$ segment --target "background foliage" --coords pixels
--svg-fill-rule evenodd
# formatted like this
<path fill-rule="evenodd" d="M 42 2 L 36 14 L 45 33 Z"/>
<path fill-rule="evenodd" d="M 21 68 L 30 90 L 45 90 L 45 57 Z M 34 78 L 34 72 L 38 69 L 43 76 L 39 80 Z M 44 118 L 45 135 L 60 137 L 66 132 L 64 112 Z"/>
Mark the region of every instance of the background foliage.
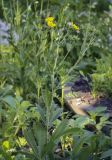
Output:
<path fill-rule="evenodd" d="M 56 0 L 26 1 L 5 0 L 0 2 L 0 16 L 3 21 L 10 25 L 8 32 L 8 45 L 1 44 L 0 47 L 1 54 L 0 55 L 0 160 L 51 160 L 56 159 L 75 160 L 91 160 L 108 159 L 112 158 L 112 148 L 111 121 L 108 116 L 104 114 L 106 108 L 102 109 L 101 107 L 97 108 L 94 112 L 90 112 L 90 117 L 71 116 L 69 112 L 63 112 L 64 102 L 64 83 L 78 78 L 79 72 L 82 72 L 85 76 L 89 75 L 92 80 L 92 90 L 98 94 L 100 92 L 107 96 L 112 94 L 111 88 L 112 84 L 112 57 L 111 53 L 112 47 L 112 37 L 111 33 L 112 29 L 112 5 L 110 1 L 102 0 L 81 1 L 75 0 L 64 0 L 60 1 Z M 45 22 L 45 17 L 53 16 L 57 25 L 56 28 L 49 28 Z M 81 30 L 78 32 L 68 25 L 70 22 L 74 22 Z M 53 97 L 57 98 L 61 105 L 57 104 Z M 15 40 L 15 33 L 19 36 L 17 40 Z M 109 132 L 104 132 L 105 128 Z"/>

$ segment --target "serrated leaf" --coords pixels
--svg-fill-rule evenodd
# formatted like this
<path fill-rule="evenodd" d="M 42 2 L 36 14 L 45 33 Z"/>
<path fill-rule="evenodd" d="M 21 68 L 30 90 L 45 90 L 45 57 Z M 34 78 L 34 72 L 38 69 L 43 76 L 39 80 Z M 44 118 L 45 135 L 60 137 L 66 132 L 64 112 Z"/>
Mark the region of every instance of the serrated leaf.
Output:
<path fill-rule="evenodd" d="M 63 109 L 58 108 L 54 111 L 53 112 L 50 118 L 50 122 L 48 122 L 52 125 L 54 121 L 58 118 L 59 118 L 59 117 L 61 114 L 63 110 Z"/>
<path fill-rule="evenodd" d="M 38 153 L 40 157 L 42 157 L 45 145 L 47 141 L 47 131 L 42 125 L 38 123 L 39 124 L 34 124 L 33 126 L 33 130 L 36 141 L 38 144 Z"/>
<path fill-rule="evenodd" d="M 46 153 L 50 153 L 53 152 L 53 148 L 55 147 L 57 141 L 59 141 L 60 137 L 63 136 L 66 130 L 68 124 L 68 120 L 66 119 L 62 121 L 56 129 L 51 137 L 49 142 L 46 146 L 45 151 Z"/>
<path fill-rule="evenodd" d="M 67 128 L 68 122 L 69 120 L 66 119 L 62 121 L 56 129 L 53 135 L 52 136 L 52 140 L 54 141 L 62 136 Z"/>
<path fill-rule="evenodd" d="M 37 146 L 33 132 L 31 128 L 27 128 L 29 129 L 24 129 L 23 132 L 26 139 L 28 143 L 31 147 L 33 151 L 35 156 L 38 157 L 39 157 L 38 152 L 38 146 Z"/>

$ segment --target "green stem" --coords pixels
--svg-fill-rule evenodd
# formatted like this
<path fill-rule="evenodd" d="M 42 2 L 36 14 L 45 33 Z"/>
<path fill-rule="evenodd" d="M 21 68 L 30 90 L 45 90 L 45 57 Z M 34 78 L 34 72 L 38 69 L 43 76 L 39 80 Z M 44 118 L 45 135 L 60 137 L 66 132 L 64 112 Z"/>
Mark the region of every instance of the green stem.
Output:
<path fill-rule="evenodd" d="M 47 105 L 47 110 L 46 114 L 47 118 L 46 117 L 47 121 L 47 134 L 46 132 L 47 140 L 47 144 L 49 140 L 49 109 Z"/>
<path fill-rule="evenodd" d="M 55 72 L 56 68 L 59 55 L 58 54 L 59 50 L 59 46 L 57 46 L 57 51 L 55 60 L 53 69 L 52 78 L 51 77 L 52 81 L 51 79 L 52 83 L 52 99 L 53 101 L 54 91 L 54 83 L 55 79 L 54 81 Z"/>
<path fill-rule="evenodd" d="M 62 85 L 62 89 L 61 100 L 61 105 L 63 108 L 64 104 L 64 85 L 62 83 L 61 87 Z"/>
<path fill-rule="evenodd" d="M 48 17 L 48 13 L 49 5 L 49 0 L 48 0 L 47 5 L 47 15 Z"/>
<path fill-rule="evenodd" d="M 43 5 L 43 0 L 41 0 L 41 6 L 40 11 L 40 15 L 42 15 Z"/>
<path fill-rule="evenodd" d="M 39 83 L 37 93 L 38 99 L 39 101 L 40 93 L 41 85 Z"/>

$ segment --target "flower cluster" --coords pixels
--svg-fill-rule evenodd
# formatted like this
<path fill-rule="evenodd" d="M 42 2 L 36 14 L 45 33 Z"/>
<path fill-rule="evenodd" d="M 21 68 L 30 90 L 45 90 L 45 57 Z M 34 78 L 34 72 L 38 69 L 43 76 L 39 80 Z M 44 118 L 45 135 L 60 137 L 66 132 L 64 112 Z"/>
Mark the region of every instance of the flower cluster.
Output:
<path fill-rule="evenodd" d="M 52 27 L 56 27 L 56 23 L 54 21 L 54 17 L 48 17 L 44 19 L 46 20 L 45 21 L 49 27 L 54 28 Z M 79 31 L 79 27 L 74 23 L 73 22 L 69 22 L 68 25 L 74 29 L 74 30 Z"/>
<path fill-rule="evenodd" d="M 74 29 L 77 31 L 79 31 L 79 27 L 74 23 L 72 21 L 71 25 L 73 28 Z"/>
<path fill-rule="evenodd" d="M 54 21 L 54 17 L 47 17 L 45 20 L 45 21 L 49 27 L 52 27 L 50 28 L 56 27 L 56 23 Z"/>

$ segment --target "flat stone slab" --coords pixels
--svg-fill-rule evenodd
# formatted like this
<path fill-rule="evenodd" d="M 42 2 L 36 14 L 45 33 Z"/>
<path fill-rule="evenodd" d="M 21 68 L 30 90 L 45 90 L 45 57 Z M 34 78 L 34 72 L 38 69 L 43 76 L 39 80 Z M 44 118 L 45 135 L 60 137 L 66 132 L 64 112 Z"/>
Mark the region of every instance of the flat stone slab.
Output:
<path fill-rule="evenodd" d="M 107 98 L 102 97 L 102 98 L 100 97 L 94 98 L 92 94 L 88 85 L 88 83 L 87 85 L 85 81 L 81 82 L 80 81 L 78 82 L 74 82 L 76 83 L 70 82 L 65 84 L 64 94 L 65 96 L 64 95 L 65 102 L 70 109 L 75 113 L 81 115 L 89 115 L 88 111 L 94 110 L 98 107 L 100 106 L 101 107 L 107 107 L 107 111 L 111 117 L 112 115 L 112 100 Z"/>

